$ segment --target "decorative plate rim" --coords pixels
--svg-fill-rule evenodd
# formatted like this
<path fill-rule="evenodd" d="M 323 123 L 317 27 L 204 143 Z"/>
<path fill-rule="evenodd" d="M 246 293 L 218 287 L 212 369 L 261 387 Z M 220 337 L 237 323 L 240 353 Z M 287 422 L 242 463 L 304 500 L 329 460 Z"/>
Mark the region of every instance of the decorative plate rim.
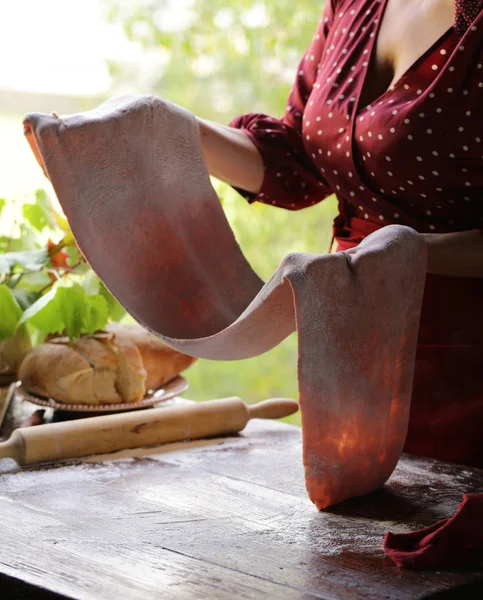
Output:
<path fill-rule="evenodd" d="M 162 386 L 154 390 L 149 391 L 142 400 L 131 403 L 124 403 L 95 405 L 63 403 L 50 398 L 47 399 L 36 395 L 28 391 L 22 384 L 17 387 L 16 392 L 23 399 L 40 406 L 68 412 L 89 412 L 94 413 L 117 412 L 133 410 L 149 407 L 168 400 L 184 393 L 189 387 L 188 381 L 182 376 L 178 375 Z"/>

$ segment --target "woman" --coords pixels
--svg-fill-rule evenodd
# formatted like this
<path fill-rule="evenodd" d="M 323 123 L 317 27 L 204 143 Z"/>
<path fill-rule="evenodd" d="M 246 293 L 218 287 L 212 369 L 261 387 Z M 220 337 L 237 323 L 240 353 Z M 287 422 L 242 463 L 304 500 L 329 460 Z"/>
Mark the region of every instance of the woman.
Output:
<path fill-rule="evenodd" d="M 227 127 L 200 120 L 203 149 L 210 173 L 234 186 L 251 202 L 256 200 L 293 210 L 309 207 L 335 192 L 339 201 L 339 214 L 334 223 L 334 250 L 346 250 L 358 244 L 366 235 L 392 222 L 410 226 L 423 234 L 428 246 L 428 272 L 420 328 L 409 430 L 405 447 L 406 452 L 483 467 L 483 235 L 483 53 L 483 4 L 482 0 L 328 0 L 315 36 L 300 64 L 283 119 L 275 119 L 262 114 L 247 114 L 236 119 Z"/>

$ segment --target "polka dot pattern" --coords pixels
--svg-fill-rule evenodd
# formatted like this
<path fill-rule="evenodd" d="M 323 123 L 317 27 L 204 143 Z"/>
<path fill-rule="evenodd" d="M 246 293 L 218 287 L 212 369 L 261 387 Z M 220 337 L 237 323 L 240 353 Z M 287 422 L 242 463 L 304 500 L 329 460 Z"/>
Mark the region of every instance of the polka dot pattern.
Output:
<path fill-rule="evenodd" d="M 454 26 L 457 37 L 462 38 L 475 19 L 477 18 L 482 6 L 481 0 L 455 0 L 454 11 L 455 9 L 454 18 Z"/>
<path fill-rule="evenodd" d="M 428 232 L 443 232 L 483 228 L 483 127 L 481 116 L 483 101 L 483 0 L 456 0 L 455 24 L 384 93 L 364 107 L 361 102 L 362 92 L 376 44 L 381 18 L 388 0 L 329 0 L 312 42 L 300 63 L 283 118 L 279 119 L 253 113 L 236 118 L 230 125 L 244 130 L 260 151 L 265 168 L 263 185 L 258 195 L 239 190 L 250 202 L 255 200 L 292 210 L 309 207 L 335 192 L 339 200 L 340 219 L 348 228 L 353 217 L 370 221 L 379 226 L 397 222 Z"/>

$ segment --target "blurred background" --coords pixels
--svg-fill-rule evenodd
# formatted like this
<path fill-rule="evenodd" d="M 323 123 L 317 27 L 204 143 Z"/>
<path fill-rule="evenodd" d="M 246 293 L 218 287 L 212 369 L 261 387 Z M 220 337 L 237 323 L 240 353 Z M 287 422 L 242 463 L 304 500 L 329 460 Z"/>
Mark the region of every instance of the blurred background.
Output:
<path fill-rule="evenodd" d="M 66 0 L 17 0 L 3 3 L 0 10 L 0 196 L 6 201 L 0 217 L 0 234 L 7 234 L 12 225 L 12 211 L 22 203 L 31 202 L 37 189 L 44 188 L 55 202 L 55 195 L 31 154 L 22 132 L 22 117 L 28 112 L 72 113 L 91 108 L 110 96 L 122 93 L 154 93 L 187 108 L 202 117 L 226 124 L 235 116 L 248 112 L 264 112 L 275 117 L 282 115 L 298 62 L 310 41 L 323 8 L 323 2 L 313 0 L 256 2 L 244 0 L 84 0 L 77 2 Z M 289 251 L 327 252 L 336 205 L 333 198 L 303 211 L 290 212 L 256 203 L 250 206 L 232 188 L 213 180 L 222 204 L 244 253 L 262 278 L 267 279 Z M 186 373 L 190 386 L 188 397 L 199 400 L 236 395 L 251 403 L 272 396 L 297 397 L 297 338 L 293 335 L 264 356 L 244 361 L 228 362 L 197 361 Z"/>

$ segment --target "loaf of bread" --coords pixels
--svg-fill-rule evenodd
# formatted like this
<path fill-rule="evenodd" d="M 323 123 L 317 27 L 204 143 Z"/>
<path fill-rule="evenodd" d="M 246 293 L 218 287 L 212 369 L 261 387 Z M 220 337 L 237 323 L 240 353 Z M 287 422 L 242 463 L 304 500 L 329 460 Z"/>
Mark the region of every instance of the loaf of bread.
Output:
<path fill-rule="evenodd" d="M 59 402 L 71 404 L 99 405 L 135 402 L 142 399 L 147 390 L 158 388 L 192 364 L 195 359 L 170 348 L 150 333 L 138 325 L 113 324 L 107 326 L 106 330 L 90 336 L 84 336 L 72 343 L 65 337 L 52 338 L 48 341 L 30 350 L 21 364 L 18 375 L 24 386 L 34 394 L 51 398 Z"/>
<path fill-rule="evenodd" d="M 114 323 L 106 326 L 106 331 L 114 335 L 116 343 L 133 343 L 137 348 L 140 354 L 142 363 L 146 372 L 146 379 L 145 384 L 146 390 L 155 389 L 159 387 L 171 379 L 190 366 L 195 360 L 195 358 L 182 353 L 169 347 L 157 337 L 138 325 L 134 325 Z"/>

